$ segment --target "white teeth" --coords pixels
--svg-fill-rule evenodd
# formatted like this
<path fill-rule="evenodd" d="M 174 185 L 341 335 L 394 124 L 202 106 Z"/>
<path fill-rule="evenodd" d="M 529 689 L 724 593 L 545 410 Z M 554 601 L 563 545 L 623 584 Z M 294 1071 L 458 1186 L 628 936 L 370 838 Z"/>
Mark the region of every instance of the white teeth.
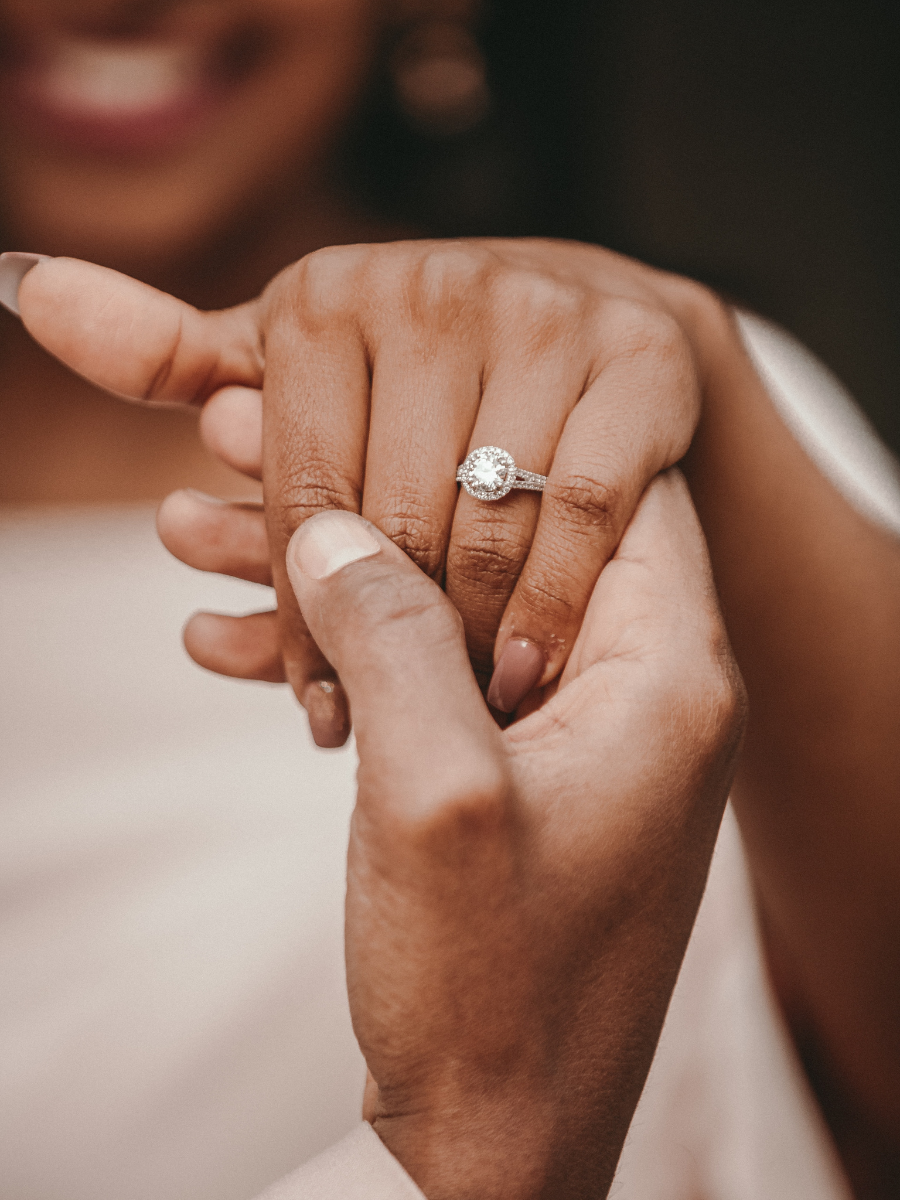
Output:
<path fill-rule="evenodd" d="M 200 57 L 193 48 L 174 44 L 139 45 L 134 43 L 67 38 L 58 41 L 44 71 L 41 83 L 46 99 L 63 108 L 97 114 L 129 114 L 168 106 L 193 90 L 202 69 Z"/>

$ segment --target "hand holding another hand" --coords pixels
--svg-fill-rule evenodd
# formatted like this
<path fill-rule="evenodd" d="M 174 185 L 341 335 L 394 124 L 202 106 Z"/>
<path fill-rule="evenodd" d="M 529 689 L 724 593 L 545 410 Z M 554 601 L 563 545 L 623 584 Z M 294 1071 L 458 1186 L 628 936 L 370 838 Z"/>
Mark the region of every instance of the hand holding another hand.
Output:
<path fill-rule="evenodd" d="M 279 275 L 258 301 L 221 313 L 203 313 L 110 271 L 69 260 L 46 261 L 26 277 L 19 292 L 23 319 L 40 342 L 92 381 L 129 397 L 204 405 L 202 427 L 210 445 L 237 468 L 265 480 L 266 517 L 252 505 L 213 505 L 190 493 L 177 493 L 160 510 L 160 532 L 171 550 L 192 565 L 275 584 L 279 615 L 261 613 L 239 618 L 202 614 L 188 626 L 185 644 L 200 664 L 227 674 L 290 682 L 307 709 L 319 744 L 340 745 L 350 726 L 336 671 L 316 647 L 298 612 L 283 570 L 286 542 L 302 520 L 326 508 L 360 511 L 442 585 L 463 618 L 470 658 L 495 707 L 513 712 L 529 690 L 556 680 L 572 648 L 594 585 L 650 480 L 685 454 L 699 414 L 700 392 L 693 341 L 694 327 L 718 314 L 717 302 L 704 289 L 591 246 L 527 240 L 400 243 L 332 248 L 312 254 Z M 471 448 L 502 445 L 522 468 L 549 475 L 544 496 L 518 491 L 492 505 L 458 490 L 455 470 Z"/>
<path fill-rule="evenodd" d="M 377 1087 L 368 1115 L 383 1140 L 431 1200 L 605 1195 L 646 1075 L 704 884 L 742 727 L 743 695 L 715 602 L 703 541 L 681 476 L 671 472 L 652 484 L 596 589 L 557 693 L 541 709 L 501 732 L 488 714 L 469 664 L 460 619 L 445 596 L 390 540 L 356 515 L 331 511 L 312 518 L 294 534 L 287 553 L 287 571 L 309 630 L 345 683 L 353 709 L 360 760 L 358 801 L 351 828 L 347 908 L 347 970 L 354 1027 Z"/>
<path fill-rule="evenodd" d="M 32 272 L 22 287 L 22 314 L 39 340 L 93 380 L 129 396 L 205 401 L 207 433 L 227 458 L 254 474 L 265 464 L 269 527 L 252 507 L 199 505 L 182 496 L 161 517 L 170 542 L 195 564 L 266 581 L 270 562 L 279 593 L 286 667 L 297 690 L 339 674 L 352 704 L 360 758 L 359 795 L 351 832 L 347 914 L 348 982 L 354 1025 L 376 1086 L 369 1113 L 381 1138 L 432 1200 L 605 1194 L 645 1078 L 703 888 L 742 728 L 743 692 L 718 611 L 702 535 L 681 476 L 668 472 L 646 488 L 647 479 L 685 450 L 699 398 L 688 342 L 663 313 L 597 343 L 609 353 L 592 378 L 581 358 L 565 386 L 567 338 L 601 328 L 582 281 L 583 320 L 539 304 L 544 334 L 525 346 L 518 376 L 508 338 L 499 357 L 510 376 L 490 404 L 488 383 L 471 377 L 473 354 L 446 356 L 462 313 L 439 303 L 395 328 L 403 353 L 392 360 L 389 328 L 374 359 L 352 305 L 323 315 L 289 272 L 261 302 L 224 314 L 203 314 L 110 272 L 60 260 Z M 549 648 L 541 683 L 562 667 L 559 689 L 543 705 L 502 733 L 491 718 L 470 665 L 490 663 L 491 605 L 502 629 Z M 563 474 L 538 511 L 529 495 L 493 508 L 456 497 L 455 468 L 470 444 L 505 441 L 522 466 Z M 220 668 L 273 677 L 280 652 L 270 618 L 219 619 Z M 573 502 L 572 480 L 598 484 L 601 504 Z M 649 301 L 606 297 L 614 313 L 646 314 Z M 509 442 L 510 430 L 536 437 L 534 457 Z M 386 533 L 417 553 L 429 572 L 420 571 Z M 530 586 L 545 606 L 515 606 Z M 486 574 L 469 569 L 501 546 Z M 429 575 L 443 576 L 461 615 Z M 378 362 L 394 362 L 380 386 Z M 543 276 L 530 273 L 532 300 Z"/>

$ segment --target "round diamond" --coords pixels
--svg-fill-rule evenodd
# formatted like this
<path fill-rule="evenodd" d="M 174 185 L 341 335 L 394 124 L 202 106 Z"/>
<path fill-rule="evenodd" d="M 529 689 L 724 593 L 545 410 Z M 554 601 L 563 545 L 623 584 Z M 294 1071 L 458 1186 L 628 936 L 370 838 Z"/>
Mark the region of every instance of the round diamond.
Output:
<path fill-rule="evenodd" d="M 483 456 L 472 463 L 471 470 L 471 475 L 474 481 L 490 489 L 495 489 L 501 486 L 503 482 L 503 474 L 496 464 Z"/>
<path fill-rule="evenodd" d="M 506 495 L 511 489 L 515 476 L 515 464 L 512 455 L 498 447 L 489 446 L 475 449 L 468 455 L 459 472 L 460 481 L 469 494 L 480 500 L 497 500 Z"/>

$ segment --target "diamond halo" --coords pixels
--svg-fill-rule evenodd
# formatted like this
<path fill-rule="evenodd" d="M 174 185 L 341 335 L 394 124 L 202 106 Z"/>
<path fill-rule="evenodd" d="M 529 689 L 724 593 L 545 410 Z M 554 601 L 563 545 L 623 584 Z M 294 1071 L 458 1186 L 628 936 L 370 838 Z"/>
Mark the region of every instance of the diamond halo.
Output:
<path fill-rule="evenodd" d="M 459 469 L 457 475 L 457 480 L 472 497 L 484 501 L 491 501 L 503 498 L 515 486 L 516 474 L 516 465 L 511 455 L 501 448 L 494 446 L 486 446 L 471 451 Z"/>

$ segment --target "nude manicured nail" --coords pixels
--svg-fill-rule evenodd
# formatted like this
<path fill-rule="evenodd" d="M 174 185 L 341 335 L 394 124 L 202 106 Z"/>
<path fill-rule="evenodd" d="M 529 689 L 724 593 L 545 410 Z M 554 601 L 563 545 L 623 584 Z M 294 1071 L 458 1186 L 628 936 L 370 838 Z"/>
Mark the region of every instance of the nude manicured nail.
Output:
<path fill-rule="evenodd" d="M 40 262 L 51 256 L 22 252 L 5 252 L 0 255 L 0 303 L 16 316 L 20 316 L 18 301 L 18 293 L 21 282 L 27 273 Z"/>
<path fill-rule="evenodd" d="M 351 563 L 373 556 L 381 551 L 381 546 L 371 532 L 368 522 L 358 515 L 339 510 L 332 510 L 318 515 L 305 522 L 293 535 L 287 550 L 287 563 L 306 577 L 316 580 L 324 579 Z"/>
<path fill-rule="evenodd" d="M 316 680 L 308 685 L 304 693 L 303 703 L 308 715 L 311 732 L 316 745 L 322 748 L 337 748 L 344 745 L 350 733 L 351 725 L 348 701 L 344 690 L 338 681 Z"/>
<path fill-rule="evenodd" d="M 506 645 L 495 668 L 487 694 L 487 700 L 490 705 L 502 712 L 509 713 L 514 711 L 525 697 L 537 684 L 543 672 L 546 660 L 543 651 L 535 644 L 524 639 L 511 639 Z"/>

